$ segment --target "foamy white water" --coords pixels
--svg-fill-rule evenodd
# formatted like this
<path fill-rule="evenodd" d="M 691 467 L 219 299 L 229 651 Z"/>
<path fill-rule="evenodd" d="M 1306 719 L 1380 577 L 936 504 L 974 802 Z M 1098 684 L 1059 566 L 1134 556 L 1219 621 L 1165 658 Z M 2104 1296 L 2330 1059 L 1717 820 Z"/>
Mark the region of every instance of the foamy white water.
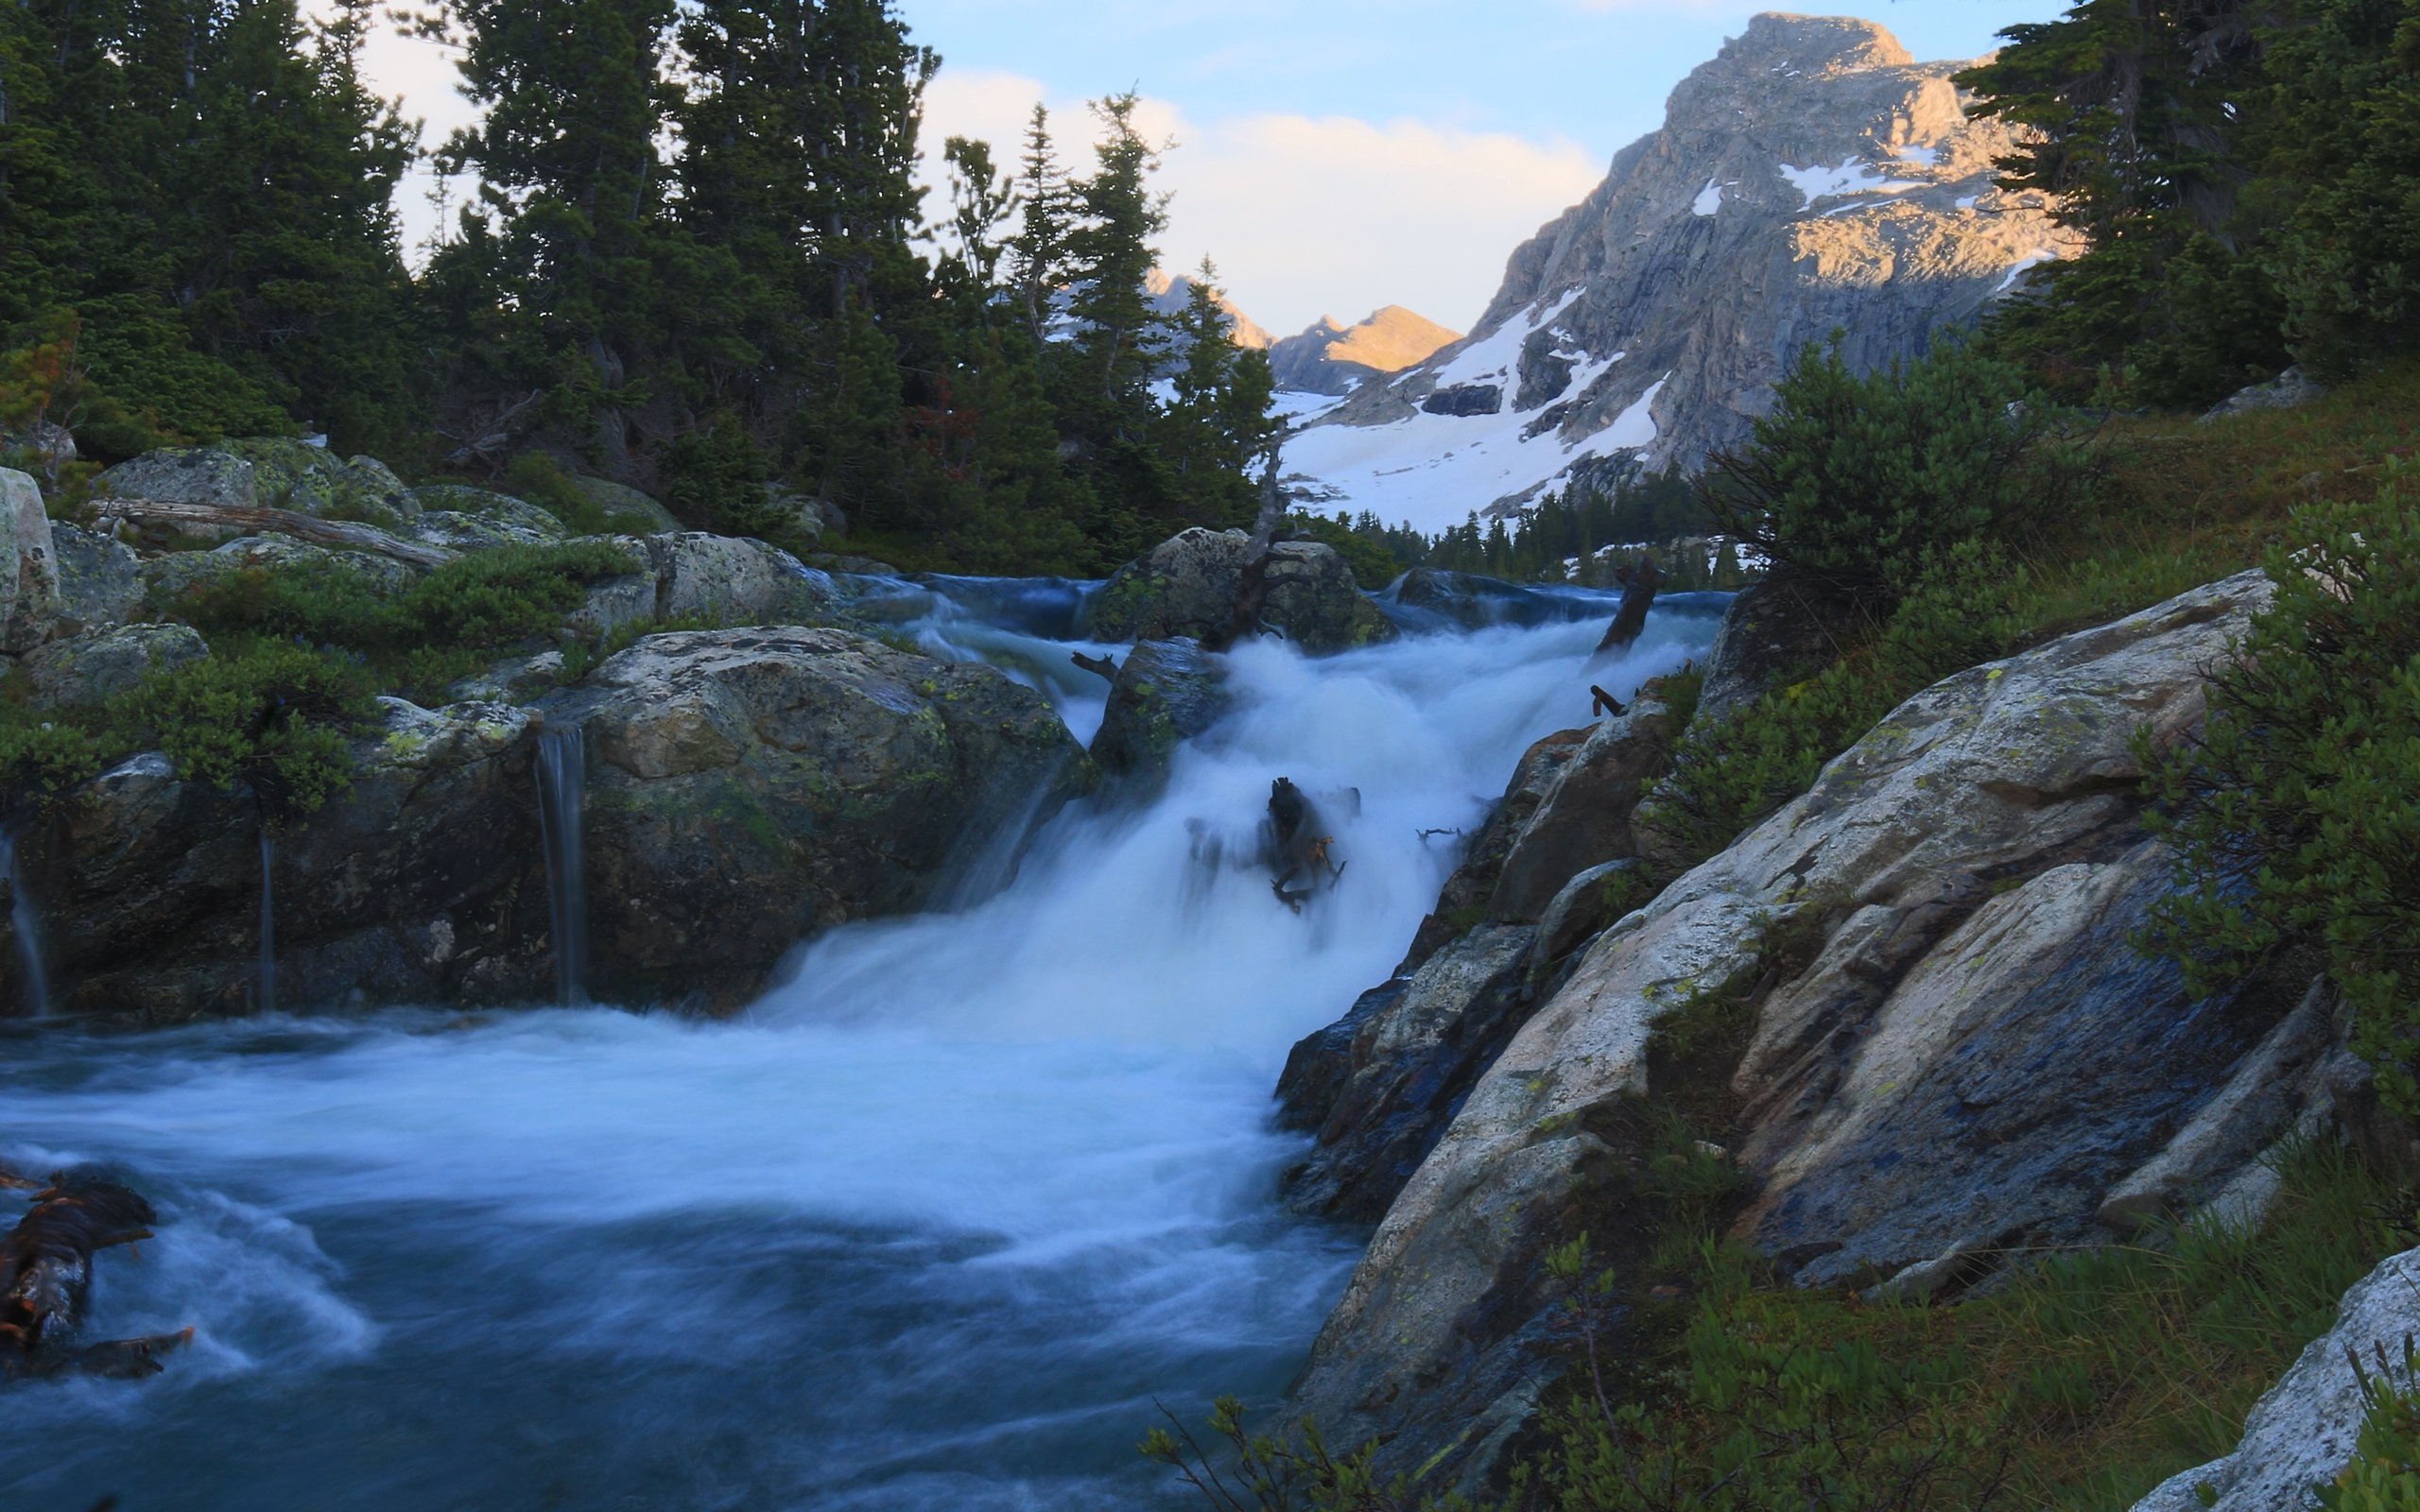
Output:
<path fill-rule="evenodd" d="M 1288 1220 L 1274 1208 L 1275 1177 L 1300 1146 L 1269 1127 L 1270 1090 L 1288 1047 L 1389 972 L 1441 884 L 1451 851 L 1415 832 L 1473 822 L 1530 739 L 1585 718 L 1591 680 L 1621 693 L 1703 647 L 1712 606 L 1680 607 L 1616 667 L 1586 664 L 1601 621 L 1421 638 L 1311 663 L 1271 644 L 1236 653 L 1236 713 L 1179 757 L 1167 797 L 1140 811 L 1080 804 L 1049 823 L 1006 889 L 961 911 L 840 929 L 800 952 L 788 982 L 733 1024 L 596 1010 L 281 1019 L 115 1039 L 52 1033 L 0 1049 L 0 1154 L 19 1163 L 104 1165 L 153 1196 L 164 1220 L 142 1257 L 105 1256 L 95 1327 L 112 1334 L 198 1325 L 200 1343 L 160 1379 L 14 1390 L 0 1505 L 81 1507 L 111 1492 L 130 1507 L 1104 1508 L 1159 1504 L 1170 1492 L 1132 1452 L 1159 1398 L 1191 1417 L 1210 1394 L 1281 1392 L 1353 1262 L 1359 1236 Z M 1098 718 L 1098 692 L 1056 673 L 1068 646 L 991 588 L 910 627 L 937 649 L 1019 667 L 1078 721 Z M 1243 860 L 1276 776 L 1322 800 L 1347 868 L 1337 889 L 1295 916 Z M 1203 865 L 1206 838 L 1222 838 L 1231 865 Z"/>

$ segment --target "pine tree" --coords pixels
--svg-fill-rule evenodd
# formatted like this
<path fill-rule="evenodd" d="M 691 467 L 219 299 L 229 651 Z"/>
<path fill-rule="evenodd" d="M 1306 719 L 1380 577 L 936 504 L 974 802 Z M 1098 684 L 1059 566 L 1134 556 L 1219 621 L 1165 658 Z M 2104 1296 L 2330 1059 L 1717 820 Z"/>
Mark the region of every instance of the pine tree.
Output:
<path fill-rule="evenodd" d="M 1016 185 L 1021 203 L 1021 227 L 1011 244 L 1011 282 L 1024 314 L 1028 335 L 1038 351 L 1046 340 L 1057 300 L 1066 290 L 1068 246 L 1072 215 L 1070 188 L 1049 132 L 1047 108 L 1037 102 L 1028 121 Z"/>
<path fill-rule="evenodd" d="M 1207 258 L 1188 284 L 1186 305 L 1173 320 L 1169 337 L 1179 358 L 1169 383 L 1172 393 L 1154 426 L 1157 444 L 1175 479 L 1177 507 L 1185 521 L 1217 528 L 1250 526 L 1258 506 L 1257 468 L 1275 440 L 1279 426 L 1269 410 L 1274 381 L 1265 353 L 1239 349 L 1232 336 L 1233 319 L 1225 309 L 1214 265 Z"/>
<path fill-rule="evenodd" d="M 490 261 L 495 306 L 510 310 L 510 367 L 544 397 L 539 414 L 581 444 L 596 466 L 630 474 L 642 414 L 667 381 L 679 383 L 662 359 L 672 317 L 662 281 L 673 251 L 656 142 L 665 121 L 664 57 L 673 0 L 455 0 L 451 18 L 461 31 L 464 92 L 486 112 L 479 124 L 457 133 L 441 154 L 448 170 L 478 174 L 480 211 L 495 229 Z"/>

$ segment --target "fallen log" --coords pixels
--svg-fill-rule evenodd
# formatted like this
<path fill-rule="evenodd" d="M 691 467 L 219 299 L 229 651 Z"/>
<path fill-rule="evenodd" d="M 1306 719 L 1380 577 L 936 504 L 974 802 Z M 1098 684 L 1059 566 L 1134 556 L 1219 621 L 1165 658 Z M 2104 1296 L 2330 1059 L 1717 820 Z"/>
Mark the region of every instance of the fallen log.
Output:
<path fill-rule="evenodd" d="M 1072 662 L 1079 668 L 1093 673 L 1115 684 L 1119 670 L 1117 662 L 1110 657 L 1092 657 L 1080 652 L 1075 652 L 1070 654 Z"/>
<path fill-rule="evenodd" d="M 1599 653 L 1626 648 L 1636 641 L 1643 630 L 1654 599 L 1663 580 L 1663 576 L 1651 558 L 1643 558 L 1637 563 L 1618 570 L 1616 576 L 1624 592 L 1623 598 L 1613 622 L 1597 648 Z"/>
<path fill-rule="evenodd" d="M 300 512 L 268 507 L 112 497 L 94 501 L 105 530 L 116 520 L 133 520 L 172 524 L 232 528 L 252 534 L 272 532 L 336 548 L 372 553 L 424 568 L 436 568 L 455 558 L 455 551 L 406 540 L 366 524 L 328 520 Z"/>
<path fill-rule="evenodd" d="M 1608 713 L 1617 716 L 1627 713 L 1626 707 L 1601 687 L 1592 684 L 1590 690 L 1592 696 L 1592 717 L 1599 717 Z"/>
<path fill-rule="evenodd" d="M 54 1177 L 51 1185 L 33 1195 L 31 1209 L 0 1244 L 0 1380 L 79 1373 L 129 1379 L 161 1372 L 159 1357 L 189 1344 L 194 1330 L 77 1348 L 74 1341 L 89 1303 L 96 1251 L 150 1238 L 155 1214 L 148 1202 L 129 1188 L 100 1179 Z"/>

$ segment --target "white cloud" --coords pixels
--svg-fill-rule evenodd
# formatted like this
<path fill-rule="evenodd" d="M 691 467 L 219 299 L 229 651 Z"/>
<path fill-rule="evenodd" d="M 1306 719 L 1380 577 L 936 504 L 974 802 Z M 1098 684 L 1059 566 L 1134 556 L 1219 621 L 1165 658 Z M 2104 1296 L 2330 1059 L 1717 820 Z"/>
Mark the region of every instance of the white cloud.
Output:
<path fill-rule="evenodd" d="M 1402 303 L 1445 324 L 1465 330 L 1495 290 L 1507 254 L 1545 221 L 1588 194 L 1604 171 L 1578 143 L 1469 130 L 1406 119 L 1379 123 L 1350 117 L 1253 112 L 1196 123 L 1167 103 L 1146 98 L 1139 124 L 1152 139 L 1175 138 L 1159 181 L 1176 197 L 1164 251 L 1170 266 L 1183 270 L 1210 254 L 1237 304 L 1255 320 L 1283 335 L 1329 314 L 1350 320 L 1383 303 Z M 960 69 L 937 77 L 927 102 L 928 157 L 951 134 L 985 137 L 1003 164 L 1012 161 L 1030 106 L 1046 98 L 1070 166 L 1088 154 L 1090 126 L 1081 102 L 1049 96 L 1040 82 L 1006 73 Z"/>

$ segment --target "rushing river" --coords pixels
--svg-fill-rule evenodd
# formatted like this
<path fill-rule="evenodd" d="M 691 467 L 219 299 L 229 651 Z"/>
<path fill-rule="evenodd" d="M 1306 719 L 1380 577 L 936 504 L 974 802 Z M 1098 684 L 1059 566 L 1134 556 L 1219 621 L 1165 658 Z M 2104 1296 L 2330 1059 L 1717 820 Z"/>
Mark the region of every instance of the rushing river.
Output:
<path fill-rule="evenodd" d="M 1280 1395 L 1350 1269 L 1361 1236 L 1288 1219 L 1273 1203 L 1276 1177 L 1301 1144 L 1269 1126 L 1270 1092 L 1288 1049 L 1392 969 L 1453 859 L 1447 843 L 1417 833 L 1476 821 L 1530 740 L 1585 720 L 1591 681 L 1620 694 L 1703 651 L 1719 605 L 1673 600 L 1617 664 L 1589 664 L 1610 596 L 1546 593 L 1487 629 L 1437 631 L 1317 662 L 1265 643 L 1233 656 L 1237 711 L 1179 757 L 1167 797 L 1145 811 L 1069 808 L 1047 825 L 1008 885 L 956 911 L 836 930 L 799 954 L 786 983 L 735 1022 L 602 1010 L 295 1016 L 111 1038 L 59 1025 L 0 1040 L 0 1156 L 26 1169 L 95 1165 L 138 1186 L 162 1211 L 157 1240 L 100 1258 L 96 1337 L 198 1327 L 197 1344 L 149 1382 L 43 1383 L 8 1391 L 0 1504 L 11 1512 L 182 1509 L 1050 1509 L 1183 1505 L 1132 1451 L 1161 1401 L 1191 1419 L 1216 1392 Z M 880 584 L 899 625 L 939 654 L 989 661 L 1048 691 L 1080 739 L 1099 721 L 1103 684 L 1066 664 L 1079 584 Z M 1243 848 L 1279 775 L 1325 803 L 1348 868 L 1337 889 L 1297 916 L 1272 899 L 1266 873 L 1198 861 L 1214 837 Z"/>

